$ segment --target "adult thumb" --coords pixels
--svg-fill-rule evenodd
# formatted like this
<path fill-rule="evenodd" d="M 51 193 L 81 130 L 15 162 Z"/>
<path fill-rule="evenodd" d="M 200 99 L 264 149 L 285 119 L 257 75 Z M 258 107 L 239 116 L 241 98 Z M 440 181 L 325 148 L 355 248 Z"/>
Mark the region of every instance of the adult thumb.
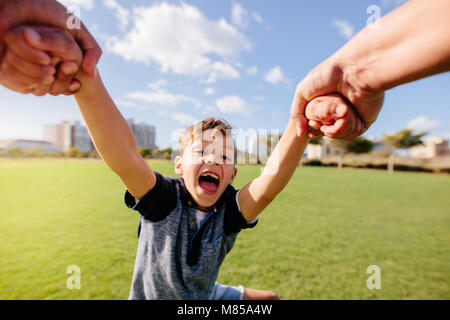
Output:
<path fill-rule="evenodd" d="M 309 126 L 308 125 L 308 121 L 305 116 L 305 112 L 307 101 L 304 97 L 301 86 L 301 81 L 297 88 L 292 104 L 290 113 L 290 117 L 293 121 L 295 125 L 298 138 L 299 137 L 304 136 L 308 131 Z"/>
<path fill-rule="evenodd" d="M 99 45 L 93 36 L 92 36 L 84 25 L 85 24 L 81 24 L 81 27 L 75 35 L 75 39 L 76 39 L 80 47 L 84 53 L 82 64 L 83 71 L 89 76 L 94 77 L 96 76 L 97 68 L 96 68 L 102 54 L 102 51 Z"/>

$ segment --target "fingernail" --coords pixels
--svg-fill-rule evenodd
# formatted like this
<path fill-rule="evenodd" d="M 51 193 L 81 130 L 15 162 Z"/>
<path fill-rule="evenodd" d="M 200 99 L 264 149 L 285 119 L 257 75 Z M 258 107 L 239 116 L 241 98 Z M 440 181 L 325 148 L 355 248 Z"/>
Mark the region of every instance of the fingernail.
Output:
<path fill-rule="evenodd" d="M 77 83 L 72 83 L 74 84 L 70 84 L 68 88 L 70 91 L 75 91 L 79 89 L 80 85 Z"/>
<path fill-rule="evenodd" d="M 70 75 L 76 73 L 78 69 L 78 67 L 73 65 L 69 65 L 71 66 L 66 66 L 62 68 L 62 72 L 66 74 L 66 75 Z"/>

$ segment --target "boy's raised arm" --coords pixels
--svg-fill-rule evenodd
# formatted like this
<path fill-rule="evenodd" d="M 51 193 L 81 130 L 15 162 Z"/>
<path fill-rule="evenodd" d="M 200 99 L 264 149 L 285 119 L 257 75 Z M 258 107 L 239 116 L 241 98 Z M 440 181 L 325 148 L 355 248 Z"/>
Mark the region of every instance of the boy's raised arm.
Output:
<path fill-rule="evenodd" d="M 132 131 L 112 100 L 102 82 L 98 73 L 93 78 L 80 71 L 76 77 L 81 83 L 81 88 L 75 96 L 77 103 L 84 118 L 91 137 L 102 158 L 111 169 L 118 175 L 135 198 L 140 199 L 156 185 L 156 176 L 149 166 L 140 155 Z M 67 30 L 42 26 L 34 26 L 30 25 L 9 30 L 6 41 L 7 45 L 5 54 L 6 58 L 13 56 L 15 50 L 36 64 L 23 64 L 19 66 L 23 72 L 30 74 L 29 78 L 35 77 L 43 71 L 50 72 L 39 63 L 47 64 L 46 59 L 55 58 L 59 58 L 65 53 L 63 49 L 79 49 L 73 37 L 67 37 Z M 8 69 L 8 66 L 15 67 L 13 62 L 5 58 L 0 64 L 0 73 Z M 41 38 L 37 43 L 26 38 L 26 31 L 39 34 Z M 81 51 L 78 56 L 71 56 L 74 60 L 81 59 Z"/>
<path fill-rule="evenodd" d="M 93 79 L 81 72 L 76 76 L 81 83 L 81 88 L 75 96 L 78 105 L 89 131 L 91 137 L 100 155 L 105 162 L 121 179 L 126 186 L 128 190 L 135 198 L 140 199 L 149 191 L 153 188 L 156 182 L 156 176 L 149 166 L 140 155 L 132 131 L 109 95 L 100 78 L 99 74 Z"/>
<path fill-rule="evenodd" d="M 286 186 L 293 174 L 300 160 L 309 141 L 307 136 L 298 137 L 297 135 L 294 121 L 290 120 L 285 131 L 269 158 L 262 174 L 257 178 L 253 180 L 240 190 L 238 197 L 239 204 L 243 217 L 248 221 L 254 220 L 261 212 L 276 196 Z"/>
<path fill-rule="evenodd" d="M 251 221 L 255 219 L 268 204 L 282 191 L 289 181 L 294 173 L 309 141 L 307 135 L 298 137 L 294 120 L 290 119 L 286 129 L 267 162 L 262 174 L 257 178 L 253 180 L 240 190 L 238 197 L 238 201 L 242 214 L 247 221 Z M 335 105 L 342 105 L 344 108 L 342 115 L 355 116 L 355 113 L 345 100 L 341 96 L 337 95 L 332 97 L 327 96 L 314 99 L 312 103 L 320 104 L 323 103 L 327 106 Z"/>

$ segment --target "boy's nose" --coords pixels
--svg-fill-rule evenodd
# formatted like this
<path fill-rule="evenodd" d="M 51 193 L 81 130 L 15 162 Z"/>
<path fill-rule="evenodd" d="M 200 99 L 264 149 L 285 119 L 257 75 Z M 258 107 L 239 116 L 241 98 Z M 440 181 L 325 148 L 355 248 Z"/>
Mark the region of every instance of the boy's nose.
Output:
<path fill-rule="evenodd" d="M 211 154 L 205 157 L 205 163 L 209 165 L 214 165 L 216 163 L 215 159 L 215 155 L 213 154 Z"/>

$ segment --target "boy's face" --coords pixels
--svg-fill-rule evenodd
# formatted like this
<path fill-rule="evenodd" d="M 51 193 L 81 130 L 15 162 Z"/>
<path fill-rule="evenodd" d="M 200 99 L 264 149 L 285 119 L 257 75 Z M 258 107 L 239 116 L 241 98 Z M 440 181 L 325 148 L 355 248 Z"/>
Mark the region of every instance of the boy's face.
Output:
<path fill-rule="evenodd" d="M 194 200 L 202 210 L 208 210 L 220 197 L 226 189 L 228 185 L 232 183 L 237 171 L 234 166 L 234 139 L 230 136 L 224 137 L 220 131 L 216 130 L 208 130 L 203 132 L 202 137 L 195 137 L 193 143 L 189 146 L 185 148 L 182 156 L 177 156 L 175 160 L 175 172 L 183 177 L 185 186 Z"/>

